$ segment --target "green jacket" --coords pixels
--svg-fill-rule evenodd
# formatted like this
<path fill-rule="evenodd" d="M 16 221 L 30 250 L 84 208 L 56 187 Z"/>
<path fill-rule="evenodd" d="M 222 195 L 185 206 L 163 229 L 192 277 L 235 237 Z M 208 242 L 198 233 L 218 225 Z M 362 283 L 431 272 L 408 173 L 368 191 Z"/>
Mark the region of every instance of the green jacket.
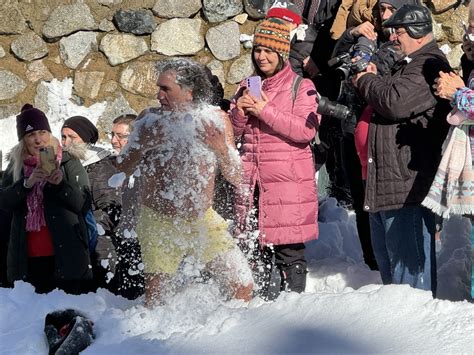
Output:
<path fill-rule="evenodd" d="M 63 181 L 58 185 L 46 184 L 43 191 L 44 197 L 44 209 L 46 224 L 52 236 L 55 255 L 55 278 L 59 280 L 73 280 L 90 279 L 92 276 L 88 246 L 87 228 L 83 216 L 83 211 L 90 207 L 89 186 L 88 176 L 78 159 L 73 157 L 67 152 L 63 152 L 61 166 L 64 173 Z M 5 173 L 2 183 L 3 189 L 0 195 L 0 209 L 13 212 L 13 216 L 8 249 L 7 266 L 8 279 L 12 282 L 16 280 L 25 280 L 28 274 L 27 265 L 27 242 L 26 223 L 27 207 L 26 198 L 30 190 L 23 186 L 23 177 L 17 181 L 13 181 L 12 163 L 10 164 Z"/>

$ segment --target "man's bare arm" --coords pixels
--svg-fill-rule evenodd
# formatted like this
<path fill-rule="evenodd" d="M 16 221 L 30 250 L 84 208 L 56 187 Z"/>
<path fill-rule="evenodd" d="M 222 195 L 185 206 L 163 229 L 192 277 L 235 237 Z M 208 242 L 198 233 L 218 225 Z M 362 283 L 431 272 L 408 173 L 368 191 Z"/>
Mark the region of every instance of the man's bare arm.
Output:
<path fill-rule="evenodd" d="M 218 162 L 218 166 L 222 174 L 227 181 L 236 186 L 242 182 L 242 172 L 241 161 L 234 142 L 234 137 L 231 123 L 227 115 L 222 111 L 221 116 L 224 122 L 224 131 L 212 125 L 207 125 L 204 139 L 206 143 L 216 154 Z"/>

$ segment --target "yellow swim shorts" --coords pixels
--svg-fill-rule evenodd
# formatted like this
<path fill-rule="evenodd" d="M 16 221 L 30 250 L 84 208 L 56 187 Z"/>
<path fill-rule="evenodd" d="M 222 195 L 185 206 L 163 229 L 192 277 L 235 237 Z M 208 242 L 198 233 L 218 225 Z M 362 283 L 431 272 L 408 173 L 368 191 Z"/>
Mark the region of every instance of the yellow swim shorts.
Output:
<path fill-rule="evenodd" d="M 145 273 L 163 273 L 174 275 L 185 256 L 192 256 L 201 262 L 206 264 L 220 254 L 234 248 L 234 242 L 227 229 L 229 224 L 211 208 L 207 210 L 203 216 L 194 221 L 164 217 L 142 204 L 136 229 L 137 235 L 140 242 Z"/>

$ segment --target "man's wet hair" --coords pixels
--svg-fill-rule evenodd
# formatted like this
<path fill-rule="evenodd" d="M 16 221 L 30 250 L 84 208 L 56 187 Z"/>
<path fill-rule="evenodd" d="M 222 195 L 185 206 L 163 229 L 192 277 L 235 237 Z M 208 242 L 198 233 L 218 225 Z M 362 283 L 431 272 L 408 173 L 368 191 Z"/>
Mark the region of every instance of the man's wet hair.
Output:
<path fill-rule="evenodd" d="M 157 62 L 156 67 L 158 73 L 163 73 L 167 71 L 172 71 L 176 72 L 176 83 L 182 88 L 188 89 L 192 92 L 193 102 L 198 103 L 202 102 L 205 103 L 212 103 L 214 97 L 212 87 L 208 75 L 205 70 L 205 66 L 190 59 L 186 58 L 172 58 L 163 60 Z"/>

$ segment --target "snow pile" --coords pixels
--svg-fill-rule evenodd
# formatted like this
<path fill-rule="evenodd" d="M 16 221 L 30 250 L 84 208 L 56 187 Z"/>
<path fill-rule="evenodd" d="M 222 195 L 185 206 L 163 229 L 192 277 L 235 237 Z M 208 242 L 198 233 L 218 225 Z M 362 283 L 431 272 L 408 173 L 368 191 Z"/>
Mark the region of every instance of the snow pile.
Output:
<path fill-rule="evenodd" d="M 321 222 L 321 241 L 308 245 L 308 256 L 312 256 L 307 292 L 303 294 L 284 293 L 272 304 L 255 299 L 247 305 L 240 301 L 225 301 L 215 284 L 194 284 L 175 296 L 168 304 L 149 310 L 142 306 L 143 299 L 129 301 L 103 290 L 93 294 L 74 296 L 56 290 L 47 295 L 36 295 L 31 286 L 22 282 L 17 282 L 14 289 L 0 289 L 0 341 L 3 354 L 35 354 L 48 352 L 43 330 L 45 315 L 53 310 L 75 308 L 89 316 L 95 323 L 96 340 L 82 354 L 231 353 L 270 354 L 281 353 L 425 353 L 436 354 L 473 352 L 474 338 L 474 304 L 433 299 L 430 292 L 413 289 L 405 285 L 380 286 L 378 273 L 370 270 L 360 262 L 360 247 L 345 255 L 341 247 L 357 244 L 354 235 L 355 224 L 350 216 L 330 199 L 324 201 L 321 216 L 327 222 Z M 457 243 L 459 229 L 451 226 L 442 240 L 452 239 L 453 244 L 462 245 L 463 236 Z M 448 276 L 450 263 L 440 265 Z M 330 254 L 324 255 L 317 251 L 318 246 Z"/>

